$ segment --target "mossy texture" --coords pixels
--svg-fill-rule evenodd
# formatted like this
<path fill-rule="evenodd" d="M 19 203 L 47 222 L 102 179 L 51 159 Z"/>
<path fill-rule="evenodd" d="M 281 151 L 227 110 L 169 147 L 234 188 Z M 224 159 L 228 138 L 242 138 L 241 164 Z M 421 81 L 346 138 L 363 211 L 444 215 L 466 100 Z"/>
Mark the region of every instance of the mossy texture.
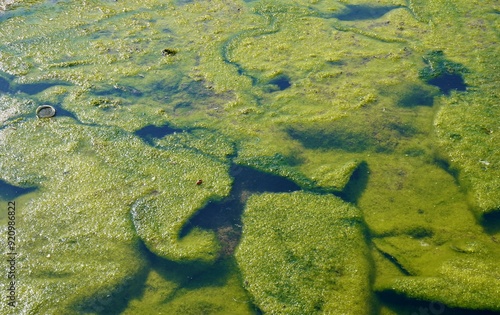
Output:
<path fill-rule="evenodd" d="M 134 280 L 144 271 L 145 262 L 138 249 L 139 239 L 135 233 L 129 217 L 129 203 L 133 200 L 134 190 L 126 179 L 126 174 L 114 171 L 104 158 L 99 157 L 97 145 L 92 149 L 91 143 L 95 141 L 104 146 L 114 140 L 103 140 L 98 130 L 78 126 L 66 120 L 54 121 L 33 121 L 18 124 L 12 135 L 4 140 L 0 148 L 2 177 L 14 184 L 21 186 L 37 186 L 39 191 L 32 193 L 31 198 L 18 205 L 22 213 L 17 220 L 18 250 L 17 265 L 18 273 L 17 292 L 19 299 L 16 308 L 27 314 L 76 314 L 78 309 L 85 309 L 94 312 L 100 311 L 112 303 L 115 292 L 123 292 L 130 289 Z M 6 303 L 2 303 L 0 308 L 3 315 L 12 311 Z M 14 153 L 10 148 L 17 148 Z"/>
<path fill-rule="evenodd" d="M 500 302 L 498 298 L 498 291 L 500 287 L 498 265 L 497 267 L 498 255 L 494 258 L 489 258 L 484 255 L 468 255 L 472 257 L 458 258 L 444 263 L 435 276 L 423 276 L 401 277 L 389 279 L 384 283 L 377 286 L 377 290 L 392 290 L 405 295 L 414 299 L 432 301 L 445 304 L 450 307 L 461 308 L 475 310 L 487 310 L 500 311 Z"/>
<path fill-rule="evenodd" d="M 268 314 L 315 314 L 328 313 L 351 314 L 368 314 L 370 309 L 369 263 L 367 259 L 367 249 L 363 233 L 363 225 L 360 210 L 333 196 L 296 192 L 287 194 L 265 194 L 252 196 L 248 201 L 243 220 L 243 238 L 237 250 L 236 257 L 242 271 L 245 287 L 253 297 L 258 307 Z"/>
<path fill-rule="evenodd" d="M 498 310 L 497 270 L 491 261 L 498 258 L 500 188 L 498 63 L 500 54 L 498 39 L 500 5 L 495 0 L 473 1 L 426 0 L 334 1 L 303 0 L 257 1 L 202 0 L 56 1 L 20 0 L 0 9 L 0 181 L 29 193 L 17 198 L 21 206 L 19 268 L 24 285 L 19 287 L 20 308 L 26 313 L 104 312 L 120 304 L 120 311 L 153 310 L 146 300 L 150 298 L 168 313 L 252 313 L 250 305 L 221 297 L 241 298 L 243 290 L 234 269 L 197 287 L 151 265 L 151 256 L 160 259 L 187 278 L 193 276 L 183 268 L 191 267 L 207 274 L 221 267 L 215 231 L 191 225 L 190 217 L 218 202 L 243 208 L 250 191 L 238 190 L 229 173 L 242 165 L 292 180 L 299 188 L 281 179 L 271 191 L 305 190 L 289 194 L 264 194 L 250 197 L 238 259 L 254 301 L 265 312 L 285 313 L 281 307 L 296 313 L 365 313 L 371 310 L 369 276 L 373 277 L 378 291 L 400 293 L 411 300 L 436 301 L 461 308 Z M 128 307 L 124 301 L 135 289 L 131 284 L 156 287 L 172 299 L 167 302 L 146 290 L 143 301 L 135 297 Z M 58 111 L 52 119 L 36 119 L 34 109 L 48 103 Z M 368 253 L 362 234 L 363 223 L 371 236 Z M 470 271 L 492 275 L 491 281 Z M 229 229 L 241 229 L 238 218 Z M 392 313 L 382 304 L 380 314 Z M 276 287 L 270 278 L 287 285 Z M 214 218 L 224 218 L 224 208 Z M 409 305 L 397 305 L 411 313 Z M 373 258 L 373 275 L 368 269 Z M 490 301 L 479 301 L 482 294 Z"/>
<path fill-rule="evenodd" d="M 442 105 L 434 123 L 441 155 L 445 157 L 457 172 L 459 179 L 463 186 L 467 187 L 470 203 L 478 217 L 500 210 L 500 175 L 498 166 L 500 157 L 497 148 L 499 131 L 495 123 L 499 115 L 498 101 L 499 97 L 496 83 L 499 79 L 498 65 L 500 52 L 498 45 L 492 44 L 498 36 L 498 30 L 495 23 L 498 17 L 494 12 L 497 4 L 493 2 L 477 5 L 473 2 L 468 2 L 460 5 L 448 3 L 433 3 L 431 10 L 436 27 L 436 31 L 426 39 L 430 42 L 439 42 L 442 47 L 446 47 L 446 56 L 453 56 L 455 62 L 462 64 L 469 70 L 464 76 L 468 93 L 455 93 L 449 98 L 439 100 Z M 450 30 L 445 21 L 449 20 L 450 15 L 456 17 L 463 16 L 465 12 L 469 13 L 473 12 L 473 18 L 462 18 L 452 25 L 454 36 L 446 36 L 444 29 Z"/>
<path fill-rule="evenodd" d="M 435 123 L 437 128 L 439 143 L 442 152 L 450 157 L 450 166 L 458 172 L 458 177 L 468 190 L 469 199 L 477 216 L 481 217 L 485 214 L 500 211 L 500 198 L 499 194 L 500 188 L 500 155 L 497 148 L 500 138 L 500 131 L 497 125 L 497 119 L 500 115 L 500 111 L 497 105 L 500 98 L 496 90 L 487 95 L 477 95 L 473 97 L 469 95 L 465 97 L 457 96 L 452 100 L 445 100 L 446 105 L 437 116 Z"/>
<path fill-rule="evenodd" d="M 11 137 L 2 142 L 2 178 L 20 186 L 37 186 L 40 192 L 26 205 L 19 233 L 22 237 L 19 246 L 23 251 L 19 259 L 19 268 L 25 273 L 21 281 L 27 284 L 20 288 L 19 294 L 24 297 L 19 307 L 48 314 L 64 313 L 76 305 L 92 309 L 93 296 L 107 295 L 138 275 L 145 266 L 142 254 L 138 251 L 139 239 L 136 230 L 150 250 L 173 259 L 210 260 L 217 256 L 217 245 L 212 235 L 192 233 L 180 240 L 178 236 L 183 225 L 195 211 L 210 199 L 223 196 L 229 192 L 231 182 L 227 173 L 227 166 L 186 150 L 171 152 L 154 150 L 133 135 L 114 128 L 99 128 L 78 125 L 68 117 L 55 120 L 32 120 L 18 124 Z M 153 202 L 155 214 L 146 213 L 138 225 L 138 215 L 142 215 L 136 203 L 150 197 L 152 193 L 162 204 Z M 130 214 L 132 205 L 136 206 L 134 219 L 135 229 Z M 199 176 L 205 180 L 204 186 L 196 186 Z M 162 227 L 154 236 L 151 231 L 157 224 Z M 161 242 L 155 241 L 163 235 L 170 235 Z M 198 168 L 193 163 L 197 157 L 200 163 Z M 147 221 L 149 214 L 156 221 Z M 12 147 L 19 148 L 13 153 Z"/>
<path fill-rule="evenodd" d="M 148 276 L 140 296 L 131 300 L 129 306 L 123 313 L 124 315 L 145 314 L 184 314 L 188 315 L 205 314 L 255 314 L 249 297 L 240 284 L 239 272 L 233 259 L 219 261 L 208 269 L 197 270 L 189 266 L 166 262 L 155 264 Z"/>

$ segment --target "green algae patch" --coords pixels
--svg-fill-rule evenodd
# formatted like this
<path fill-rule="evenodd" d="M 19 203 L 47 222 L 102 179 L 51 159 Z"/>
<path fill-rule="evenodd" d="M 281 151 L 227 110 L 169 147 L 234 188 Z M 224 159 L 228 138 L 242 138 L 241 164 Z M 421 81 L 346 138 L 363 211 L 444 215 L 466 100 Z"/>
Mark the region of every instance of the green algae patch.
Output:
<path fill-rule="evenodd" d="M 434 31 L 423 38 L 426 48 L 433 51 L 442 49 L 447 60 L 452 60 L 469 70 L 462 75 L 467 86 L 466 93 L 452 91 L 448 97 L 439 99 L 440 110 L 435 119 L 434 123 L 440 157 L 445 158 L 457 174 L 459 182 L 467 191 L 469 202 L 478 218 L 500 209 L 500 203 L 498 163 L 498 127 L 496 121 L 499 114 L 498 102 L 499 98 L 497 84 L 498 76 L 499 46 L 494 44 L 498 39 L 497 16 L 492 10 L 497 4 L 493 1 L 484 2 L 479 6 L 472 2 L 455 3 L 443 1 L 430 3 L 419 1 L 414 2 L 414 6 L 426 20 L 432 23 Z M 450 19 L 456 20 L 456 23 L 446 24 Z"/>
<path fill-rule="evenodd" d="M 300 170 L 309 178 L 314 181 L 316 186 L 329 191 L 336 192 L 342 191 L 346 186 L 354 173 L 364 161 L 354 158 L 348 154 L 336 152 L 320 152 L 312 150 L 305 150 L 301 156 L 305 160 L 300 166 Z"/>
<path fill-rule="evenodd" d="M 422 237 L 398 236 L 374 240 L 375 247 L 385 257 L 376 259 L 380 271 L 377 275 L 374 287 L 376 292 L 385 293 L 391 291 L 412 300 L 431 301 L 444 304 L 448 307 L 464 309 L 498 311 L 500 306 L 498 291 L 500 287 L 499 272 L 497 264 L 500 254 L 497 243 L 488 235 L 470 232 L 451 240 L 436 242 L 430 234 Z M 392 267 L 382 261 L 391 261 Z M 397 267 L 398 271 L 390 270 Z"/>
<path fill-rule="evenodd" d="M 220 248 L 214 233 L 196 228 L 189 231 L 183 231 L 184 227 L 195 213 L 210 201 L 217 201 L 229 195 L 232 180 L 229 176 L 229 163 L 224 158 L 231 153 L 231 148 L 227 142 L 221 141 L 200 148 L 206 152 L 213 148 L 212 153 L 223 161 L 210 156 L 201 154 L 196 148 L 210 140 L 210 135 L 205 139 L 199 136 L 190 136 L 185 133 L 181 133 L 161 139 L 160 143 L 167 146 L 161 152 L 168 152 L 163 158 L 166 163 L 159 163 L 158 167 L 163 167 L 163 172 L 168 172 L 168 178 L 158 178 L 159 186 L 134 202 L 131 211 L 134 225 L 138 234 L 150 250 L 157 255 L 171 260 L 187 262 L 198 261 L 206 263 L 212 262 L 218 257 Z M 192 143 L 193 147 L 189 149 L 184 148 L 185 143 Z"/>
<path fill-rule="evenodd" d="M 460 258 L 450 261 L 444 263 L 438 275 L 427 277 L 422 276 L 410 277 L 399 277 L 391 279 L 384 283 L 376 286 L 376 290 L 382 291 L 387 290 L 393 290 L 408 297 L 419 300 L 424 300 L 442 303 L 450 307 L 466 308 L 472 310 L 485 310 L 500 311 L 500 301 L 498 293 L 500 286 L 498 264 L 498 255 L 495 259 L 482 256 L 484 257 L 474 257 Z"/>
<path fill-rule="evenodd" d="M 481 233 L 482 228 L 477 224 L 473 215 L 468 209 L 465 197 L 456 185 L 454 177 L 430 161 L 424 156 L 411 157 L 407 156 L 372 155 L 365 158 L 369 169 L 369 173 L 366 184 L 367 188 L 359 198 L 357 205 L 363 209 L 366 222 L 374 236 L 416 235 L 414 231 L 421 229 L 432 231 L 431 235 L 453 239 L 464 233 Z"/>
<path fill-rule="evenodd" d="M 212 156 L 223 161 L 227 161 L 227 158 L 235 154 L 235 149 L 233 144 L 230 139 L 221 134 L 207 130 L 196 129 L 188 132 L 176 133 L 171 135 L 167 135 L 155 143 L 163 149 L 170 150 L 176 148 L 184 148 L 198 151 L 203 154 Z"/>
<path fill-rule="evenodd" d="M 291 193 L 254 195 L 249 198 L 243 218 L 243 237 L 236 253 L 236 258 L 241 269 L 246 288 L 252 296 L 256 304 L 263 312 L 273 314 L 311 314 L 322 313 L 367 314 L 370 310 L 370 286 L 369 281 L 370 271 L 360 210 L 331 195 L 318 195 L 302 192 Z"/>
<path fill-rule="evenodd" d="M 122 314 L 126 315 L 139 314 L 240 314 L 255 314 L 248 296 L 241 285 L 238 270 L 233 258 L 219 261 L 208 269 L 198 270 L 191 267 L 166 261 L 155 261 L 144 285 L 144 289 L 140 291 L 140 296 L 131 300 L 127 308 Z"/>
<path fill-rule="evenodd" d="M 467 192 L 472 208 L 478 217 L 500 210 L 500 156 L 498 149 L 500 130 L 497 125 L 497 118 L 500 114 L 498 103 L 500 97 L 496 91 L 488 95 L 479 95 L 475 93 L 473 97 L 469 96 L 456 96 L 451 100 L 444 100 L 445 105 L 436 117 L 435 123 L 441 155 L 449 159 L 451 168 L 455 170 L 461 183 L 467 188 Z"/>
<path fill-rule="evenodd" d="M 65 119 L 55 120 L 51 119 L 46 121 L 34 120 L 16 124 L 15 128 L 0 146 L 2 178 L 11 183 L 21 186 L 36 186 L 39 190 L 31 194 L 31 198 L 17 205 L 22 211 L 16 223 L 18 239 L 17 267 L 19 271 L 17 292 L 19 299 L 16 307 L 29 314 L 76 314 L 76 308 L 97 311 L 112 303 L 116 290 L 127 290 L 144 270 L 145 262 L 139 249 L 139 240 L 130 221 L 129 212 L 129 197 L 135 193 L 124 179 L 125 174 L 114 171 L 104 160 L 86 155 L 84 142 L 95 140 L 96 133 L 85 127 L 78 126 Z M 0 312 L 7 314 L 10 310 L 6 303 L 1 303 Z"/>
<path fill-rule="evenodd" d="M 148 194 L 135 201 L 132 207 L 132 216 L 134 225 L 138 234 L 150 250 L 161 257 L 178 261 L 192 261 L 213 262 L 218 256 L 219 247 L 214 233 L 194 228 L 185 235 L 181 235 L 183 228 L 191 217 L 208 202 L 212 200 L 219 200 L 228 195 L 231 187 L 231 179 L 228 174 L 229 170 L 229 165 L 194 152 L 183 149 L 173 154 L 165 154 L 165 159 L 172 159 L 163 164 L 163 172 L 168 172 L 168 178 L 158 178 L 159 183 L 158 189 L 151 190 Z M 194 164 L 195 160 L 198 164 Z"/>
<path fill-rule="evenodd" d="M 133 135 L 113 127 L 83 126 L 66 117 L 45 120 L 32 119 L 15 124 L 1 144 L 1 178 L 11 184 L 23 187 L 37 186 L 40 192 L 25 205 L 19 228 L 20 242 L 19 269 L 24 271 L 18 293 L 22 297 L 19 307 L 45 314 L 57 314 L 66 313 L 75 308 L 86 310 L 98 309 L 112 302 L 106 296 L 113 296 L 116 290 L 128 290 L 129 283 L 142 274 L 145 266 L 143 255 L 139 250 L 139 242 L 130 213 L 132 205 L 155 192 L 163 203 L 155 209 L 156 215 L 167 219 L 167 232 L 182 228 L 182 224 L 200 207 L 210 199 L 228 195 L 231 183 L 227 165 L 184 149 L 171 152 L 154 149 Z M 181 240 L 174 238 L 168 239 L 174 248 L 169 252 L 172 259 L 185 259 L 202 260 L 214 250 L 217 255 L 217 244 L 211 234 L 194 232 Z M 183 245 L 190 254 L 185 256 L 174 250 L 183 251 Z M 205 182 L 201 187 L 195 183 L 201 177 Z M 151 241 L 139 232 L 147 246 Z M 166 231 L 160 230 L 158 235 L 163 235 Z M 189 243 L 191 234 L 195 242 Z M 205 251 L 204 242 L 210 247 Z M 195 254 L 188 251 L 195 248 Z M 195 160 L 201 162 L 196 167 Z"/>

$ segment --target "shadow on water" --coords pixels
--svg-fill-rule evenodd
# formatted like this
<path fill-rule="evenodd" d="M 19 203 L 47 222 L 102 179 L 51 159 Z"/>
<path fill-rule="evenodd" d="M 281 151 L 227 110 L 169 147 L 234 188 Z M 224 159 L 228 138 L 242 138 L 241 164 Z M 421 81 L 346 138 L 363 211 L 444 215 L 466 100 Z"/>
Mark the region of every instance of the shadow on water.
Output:
<path fill-rule="evenodd" d="M 180 236 L 184 236 L 195 226 L 205 229 L 210 229 L 216 232 L 218 239 L 222 246 L 222 256 L 230 256 L 234 251 L 239 242 L 242 231 L 242 226 L 241 217 L 243 213 L 246 201 L 252 194 L 268 192 L 289 192 L 301 190 L 299 186 L 293 182 L 282 177 L 258 171 L 247 166 L 232 165 L 230 173 L 234 179 L 234 183 L 229 197 L 219 202 L 211 202 L 193 216 L 188 224 L 184 226 Z"/>
<path fill-rule="evenodd" d="M 381 17 L 387 13 L 394 9 L 400 8 L 402 6 L 381 6 L 357 5 L 346 5 L 347 11 L 334 16 L 336 18 L 343 21 L 351 21 L 372 19 L 376 19 Z"/>
<path fill-rule="evenodd" d="M 212 314 L 218 308 L 218 304 L 212 304 L 204 300 L 198 300 L 196 295 L 190 300 L 182 300 L 183 294 L 187 289 L 194 293 L 198 289 L 218 287 L 222 287 L 226 285 L 230 278 L 235 273 L 239 274 L 239 269 L 233 256 L 218 260 L 212 265 L 207 265 L 196 263 L 180 263 L 164 259 L 150 252 L 144 244 L 140 241 L 139 248 L 141 256 L 146 258 L 147 265 L 140 274 L 121 286 L 105 300 L 103 307 L 99 307 L 99 303 L 86 302 L 85 307 L 79 310 L 88 313 L 94 313 L 102 315 L 120 315 L 128 308 L 130 300 L 137 300 L 142 301 L 154 294 L 153 302 L 157 305 L 151 305 L 145 310 L 150 310 L 157 306 L 170 305 L 163 311 L 168 311 L 173 314 Z M 251 303 L 249 298 L 244 303 L 248 303 L 256 315 L 263 314 Z M 179 296 L 182 303 L 175 303 Z M 148 281 L 148 276 L 152 276 L 153 281 Z M 199 296 L 203 296 L 203 292 L 199 291 Z M 192 308 L 186 311 L 186 307 Z M 201 306 L 203 311 L 199 311 Z"/>
<path fill-rule="evenodd" d="M 34 95 L 54 86 L 60 85 L 65 86 L 71 86 L 71 84 L 64 82 L 43 82 L 39 83 L 19 84 L 16 87 L 18 91 L 31 95 Z"/>
<path fill-rule="evenodd" d="M 131 300 L 138 298 L 143 294 L 144 288 L 150 268 L 148 266 L 144 266 L 140 271 L 129 277 L 121 283 L 119 283 L 110 291 L 106 291 L 92 296 L 82 301 L 74 307 L 75 313 L 82 314 L 115 315 L 123 314 Z M 141 256 L 153 255 L 147 250 L 145 245 L 141 241 L 138 245 Z"/>
<path fill-rule="evenodd" d="M 135 97 L 139 97 L 143 96 L 143 93 L 139 90 L 133 87 L 129 86 L 117 86 L 115 87 L 111 87 L 104 89 L 94 91 L 93 94 L 97 96 L 113 96 L 125 98 Z"/>
<path fill-rule="evenodd" d="M 438 87 L 443 94 L 449 95 L 452 90 L 465 91 L 467 87 L 463 78 L 463 75 L 469 71 L 462 65 L 446 58 L 443 51 L 429 51 L 422 57 L 426 66 L 419 71 L 419 77 L 428 84 Z"/>
<path fill-rule="evenodd" d="M 496 209 L 498 210 L 491 212 L 484 215 L 483 216 L 480 223 L 481 223 L 484 228 L 486 233 L 491 234 L 495 234 L 500 233 L 500 209 Z M 500 242 L 500 239 L 495 241 Z"/>
<path fill-rule="evenodd" d="M 10 84 L 8 80 L 2 77 L 0 77 L 0 92 L 6 93 L 10 92 Z"/>
<path fill-rule="evenodd" d="M 288 127 L 286 130 L 289 136 L 298 141 L 306 148 L 313 149 L 330 149 L 341 150 L 354 153 L 371 151 L 378 153 L 391 153 L 397 148 L 401 140 L 413 137 L 420 132 L 411 120 L 393 115 L 387 115 L 377 107 L 374 106 L 328 123 L 319 123 L 307 125 L 298 124 Z"/>
<path fill-rule="evenodd" d="M 50 104 L 46 103 L 44 104 L 51 105 L 56 111 L 56 117 L 69 117 L 73 119 L 81 124 L 81 123 L 76 116 L 72 112 L 65 109 L 59 105 L 55 104 Z"/>
<path fill-rule="evenodd" d="M 185 130 L 169 127 L 171 126 L 167 124 L 162 126 L 149 125 L 140 129 L 133 133 L 141 138 L 144 141 L 150 145 L 154 145 L 153 140 L 155 139 L 159 139 L 167 135 L 172 134 L 178 132 L 182 132 Z"/>
<path fill-rule="evenodd" d="M 462 76 L 457 74 L 443 74 L 430 80 L 426 81 L 431 85 L 438 87 L 443 94 L 449 95 L 452 90 L 462 91 L 466 91 L 466 85 Z"/>
<path fill-rule="evenodd" d="M 377 292 L 377 296 L 380 302 L 390 309 L 396 314 L 404 315 L 423 314 L 455 315 L 498 315 L 498 312 L 477 310 L 470 310 L 458 308 L 451 308 L 442 303 L 434 301 L 421 301 L 408 298 L 407 296 L 390 291 Z"/>
<path fill-rule="evenodd" d="M 341 149 L 350 152 L 362 152 L 375 145 L 375 142 L 364 133 L 333 126 L 333 127 L 328 130 L 316 130 L 312 129 L 304 130 L 300 130 L 293 128 L 287 130 L 288 134 L 294 139 L 299 141 L 305 148 L 316 149 L 326 148 L 331 149 Z"/>
<path fill-rule="evenodd" d="M 369 174 L 369 168 L 367 162 L 362 162 L 358 167 L 353 173 L 350 178 L 347 184 L 341 192 L 336 195 L 345 201 L 350 203 L 357 204 L 358 200 L 366 188 L 367 186 Z"/>
<path fill-rule="evenodd" d="M 291 85 L 290 79 L 288 76 L 284 75 L 280 75 L 275 78 L 271 79 L 268 83 L 268 85 L 272 85 L 269 88 L 269 92 L 280 91 L 284 90 L 290 87 Z"/>
<path fill-rule="evenodd" d="M 433 106 L 434 102 L 434 98 L 437 94 L 421 86 L 415 85 L 409 87 L 400 97 L 398 101 L 398 105 L 402 107 L 430 106 L 429 107 Z"/>
<path fill-rule="evenodd" d="M 20 196 L 31 192 L 37 189 L 35 188 L 37 187 L 31 187 L 25 188 L 11 185 L 6 182 L 2 180 L 0 180 L 0 198 L 1 198 L 5 200 L 14 200 Z"/>

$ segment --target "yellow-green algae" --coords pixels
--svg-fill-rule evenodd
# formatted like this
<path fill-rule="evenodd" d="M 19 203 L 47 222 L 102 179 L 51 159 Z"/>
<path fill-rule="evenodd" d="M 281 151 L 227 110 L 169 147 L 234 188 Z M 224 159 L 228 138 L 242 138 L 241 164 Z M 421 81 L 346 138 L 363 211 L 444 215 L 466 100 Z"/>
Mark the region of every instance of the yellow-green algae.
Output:
<path fill-rule="evenodd" d="M 233 258 L 229 260 L 221 260 L 208 269 L 193 272 L 192 266 L 178 265 L 159 261 L 155 263 L 146 280 L 143 291 L 139 297 L 133 299 L 123 314 L 200 314 L 254 314 L 250 298 L 240 285 L 239 273 Z"/>
<path fill-rule="evenodd" d="M 106 295 L 140 274 L 146 265 L 139 250 L 139 236 L 152 251 L 173 259 L 204 260 L 218 247 L 212 237 L 201 238 L 195 233 L 189 234 L 179 241 L 178 236 L 183 225 L 195 211 L 211 198 L 229 193 L 230 182 L 225 165 L 210 162 L 208 158 L 183 150 L 167 152 L 153 149 L 134 136 L 113 127 L 93 127 L 80 125 L 70 118 L 61 117 L 57 119 L 39 120 L 33 119 L 18 124 L 1 146 L 1 160 L 2 178 L 20 186 L 37 186 L 40 192 L 25 205 L 18 232 L 20 236 L 18 268 L 23 271 L 20 282 L 27 284 L 20 287 L 18 293 L 21 298 L 18 307 L 32 313 L 58 314 L 68 312 L 80 303 L 82 308 L 93 307 L 93 296 Z M 135 233 L 130 214 L 131 207 L 142 196 L 152 193 L 160 198 L 166 208 L 158 210 L 158 222 L 148 222 L 146 216 Z M 159 244 L 146 233 L 154 228 L 154 224 L 161 224 L 164 228 L 158 235 L 165 235 L 164 242 Z M 207 183 L 201 187 L 195 184 L 200 175 Z M 193 239 L 206 242 L 189 242 Z M 161 249 L 168 244 L 166 252 Z M 201 164 L 194 164 L 197 159 Z"/>
<path fill-rule="evenodd" d="M 95 131 L 93 137 L 85 138 L 86 130 L 80 130 L 67 122 L 41 121 L 33 121 L 18 126 L 1 145 L 1 161 L 2 177 L 17 185 L 37 185 L 40 191 L 30 199 L 18 205 L 23 214 L 17 217 L 17 257 L 18 283 L 17 287 L 18 301 L 15 312 L 26 314 L 66 314 L 77 313 L 76 308 L 101 307 L 101 296 L 106 301 L 119 287 L 129 287 L 131 283 L 144 269 L 144 260 L 138 251 L 139 239 L 134 232 L 129 216 L 129 205 L 133 192 L 124 179 L 125 174 L 113 171 L 104 160 L 90 154 L 79 154 L 78 147 L 84 147 L 97 136 Z M 5 302 L 0 305 L 3 315 L 13 311 Z M 37 141 L 29 140 L 32 136 Z"/>
<path fill-rule="evenodd" d="M 243 237 L 236 253 L 236 257 L 242 271 L 245 286 L 254 298 L 255 302 L 264 313 L 275 314 L 317 314 L 328 313 L 351 314 L 368 314 L 371 308 L 370 277 L 370 268 L 368 252 L 363 232 L 363 224 L 360 210 L 331 195 L 318 195 L 301 192 L 284 194 L 269 194 L 255 195 L 249 198 L 243 218 Z"/>
<path fill-rule="evenodd" d="M 94 297 L 100 304 L 114 284 L 125 283 L 124 276 L 139 277 L 147 266 L 131 266 L 142 260 L 129 211 L 135 204 L 147 221 L 135 224 L 143 241 L 158 254 L 179 261 L 214 261 L 218 247 L 211 232 L 195 228 L 180 238 L 183 224 L 209 200 L 227 195 L 230 189 L 229 160 L 290 178 L 305 189 L 334 191 L 360 208 L 373 239 L 372 252 L 375 263 L 376 290 L 400 293 L 411 299 L 440 302 L 467 309 L 498 309 L 497 283 L 456 267 L 474 264 L 477 274 L 499 272 L 489 261 L 497 256 L 499 194 L 498 113 L 498 3 L 491 1 L 305 1 L 150 1 L 77 1 L 69 2 L 19 1 L 0 18 L 0 68 L 3 77 L 9 78 L 11 91 L 2 97 L 7 112 L 1 116 L 0 142 L 10 144 L 2 146 L 1 178 L 11 184 L 40 186 L 39 194 L 26 204 L 40 222 L 43 214 L 68 203 L 75 210 L 107 205 L 118 211 L 102 223 L 108 231 L 117 221 L 122 223 L 127 242 L 115 242 L 132 256 L 120 274 L 97 283 L 90 291 L 73 290 L 57 311 L 69 309 Z M 425 84 L 418 75 L 426 66 L 425 55 L 440 50 L 447 60 L 468 70 L 463 76 L 468 89 L 439 97 L 439 89 Z M 351 5 L 395 7 L 383 16 L 357 21 L 345 21 L 334 18 Z M 133 135 L 135 131 L 152 124 L 159 126 L 166 124 L 189 132 L 153 140 L 154 149 Z M 42 103 L 58 104 L 84 125 L 64 116 L 45 122 L 35 122 L 31 113 Z M 60 82 L 32 95 L 15 92 L 25 83 Z M 34 126 L 65 139 L 33 151 L 29 150 L 46 143 Z M 287 77 L 291 86 L 280 91 L 269 87 L 269 82 L 281 76 Z M 36 297 L 44 295 L 39 281 L 27 278 Z M 56 163 L 67 165 L 75 173 L 54 172 Z M 68 221 L 93 222 L 80 217 L 66 217 Z M 460 294 L 470 281 L 475 289 Z M 76 252 L 71 252 L 76 267 L 80 261 Z M 479 301 L 480 294 L 491 298 L 489 303 Z M 166 49 L 178 51 L 175 55 L 161 54 Z M 50 157 L 52 165 L 45 168 L 44 157 Z M 467 211 L 471 208 L 485 228 Z M 79 178 L 87 184 L 70 184 Z M 84 177 L 79 168 L 93 173 Z M 169 194 L 180 194 L 178 199 L 168 198 Z M 43 297 L 55 302 L 56 295 Z M 33 248 L 46 245 L 35 241 Z M 180 205 L 172 213 L 169 206 Z M 47 219 L 44 229 L 54 222 Z M 37 310 L 28 305 L 25 312 Z M 59 203 L 51 196 L 62 196 Z M 76 233 L 70 224 L 66 230 Z M 443 168 L 456 176 L 457 182 Z M 205 184 L 194 185 L 201 178 Z"/>

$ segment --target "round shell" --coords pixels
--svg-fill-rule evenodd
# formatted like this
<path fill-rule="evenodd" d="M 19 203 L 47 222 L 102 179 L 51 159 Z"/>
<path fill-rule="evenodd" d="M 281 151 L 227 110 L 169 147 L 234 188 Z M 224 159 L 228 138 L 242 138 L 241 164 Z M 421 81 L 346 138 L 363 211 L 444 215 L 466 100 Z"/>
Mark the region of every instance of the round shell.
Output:
<path fill-rule="evenodd" d="M 49 118 L 55 116 L 56 113 L 55 108 L 49 105 L 40 105 L 36 110 L 36 114 L 38 118 Z"/>

